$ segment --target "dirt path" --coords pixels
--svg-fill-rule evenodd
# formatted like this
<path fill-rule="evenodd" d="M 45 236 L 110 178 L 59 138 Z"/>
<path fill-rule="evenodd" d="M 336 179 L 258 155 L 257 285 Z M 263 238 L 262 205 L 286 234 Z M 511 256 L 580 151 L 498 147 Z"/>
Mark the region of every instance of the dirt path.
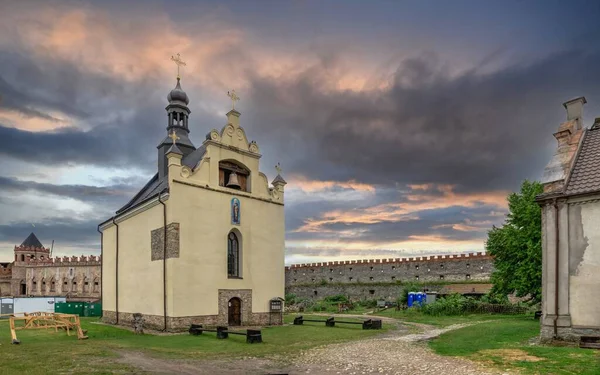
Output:
<path fill-rule="evenodd" d="M 422 324 L 401 322 L 390 318 L 384 318 L 386 322 L 399 326 L 400 328 L 370 339 L 328 345 L 307 350 L 290 357 L 275 356 L 268 358 L 244 358 L 232 360 L 213 360 L 193 361 L 158 359 L 149 357 L 143 353 L 131 352 L 123 352 L 119 362 L 132 366 L 143 372 L 155 374 L 320 374 L 324 375 L 343 374 L 377 374 L 428 375 L 487 375 L 508 373 L 491 369 L 486 369 L 478 364 L 461 358 L 440 356 L 432 352 L 424 342 L 449 331 L 480 323 L 476 322 L 440 328 Z M 412 330 L 418 329 L 420 333 L 411 333 L 407 325 L 412 326 Z M 365 318 L 364 314 L 355 317 Z"/>

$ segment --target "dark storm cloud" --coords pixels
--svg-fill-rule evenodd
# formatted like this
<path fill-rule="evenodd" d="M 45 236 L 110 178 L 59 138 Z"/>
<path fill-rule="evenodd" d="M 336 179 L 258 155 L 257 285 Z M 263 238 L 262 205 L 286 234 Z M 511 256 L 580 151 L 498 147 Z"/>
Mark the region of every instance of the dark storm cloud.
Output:
<path fill-rule="evenodd" d="M 0 51 L 0 109 L 4 108 L 18 111 L 27 117 L 37 117 L 54 122 L 60 121 L 47 113 L 58 111 L 72 118 L 74 125 L 46 131 L 30 131 L 14 128 L 0 122 L 0 154 L 29 162 L 38 162 L 42 160 L 47 164 L 92 165 L 142 168 L 149 176 L 155 171 L 156 155 L 153 150 L 166 134 L 165 98 L 169 88 L 162 92 L 157 90 L 155 76 L 149 73 L 148 79 L 140 82 L 124 82 L 118 78 L 92 73 L 64 61 L 47 60 Z M 198 110 L 190 125 L 193 129 L 203 118 L 203 111 Z"/>
<path fill-rule="evenodd" d="M 373 92 L 330 91 L 324 84 L 329 78 L 326 64 L 315 66 L 291 80 L 273 80 L 254 76 L 251 88 L 249 111 L 255 129 L 268 138 L 267 142 L 279 146 L 276 153 L 287 155 L 283 162 L 292 170 L 316 179 L 333 180 L 357 179 L 362 182 L 382 184 L 431 183 L 456 184 L 463 191 L 515 188 L 521 179 L 540 176 L 553 148 L 552 133 L 565 118 L 561 103 L 577 95 L 587 95 L 589 102 L 588 113 L 599 107 L 600 93 L 600 53 L 595 49 L 587 51 L 565 51 L 526 65 L 511 66 L 485 75 L 473 69 L 452 77 L 440 66 L 423 57 L 406 60 L 397 69 L 391 80 L 391 87 Z"/>
<path fill-rule="evenodd" d="M 46 183 L 41 183 L 30 181 L 25 181 L 14 178 L 0 176 L 0 190 L 2 194 L 29 191 L 48 194 L 70 198 L 90 203 L 112 206 L 125 204 L 137 191 L 137 186 L 125 185 L 97 186 L 75 185 L 57 185 Z"/>
<path fill-rule="evenodd" d="M 50 247 L 53 240 L 55 241 L 55 251 L 63 247 L 72 247 L 83 248 L 87 254 L 90 249 L 97 250 L 98 248 L 96 244 L 99 240 L 99 233 L 96 231 L 98 222 L 94 220 L 81 221 L 62 218 L 49 218 L 37 222 L 34 227 L 30 222 L 17 222 L 8 224 L 0 225 L 0 237 L 2 241 L 10 244 L 19 245 L 31 232 L 35 233 L 45 247 Z M 5 253 L 4 259 L 8 255 Z"/>
<path fill-rule="evenodd" d="M 318 227 L 322 230 L 315 232 L 288 232 L 286 236 L 290 240 L 307 240 L 312 239 L 333 240 L 343 243 L 351 243 L 357 241 L 362 241 L 372 243 L 386 243 L 406 241 L 411 240 L 413 236 L 425 236 L 429 235 L 443 237 L 444 239 L 462 241 L 480 239 L 486 232 L 487 227 L 492 227 L 488 223 L 481 228 L 475 227 L 463 231 L 453 229 L 452 224 L 464 224 L 471 216 L 470 211 L 460 207 L 449 207 L 451 208 L 422 211 L 418 211 L 412 214 L 414 219 L 381 221 L 374 223 L 352 222 L 345 222 L 325 223 Z M 494 217 L 493 222 L 500 222 L 502 218 Z M 485 217 L 481 221 L 491 218 Z"/>

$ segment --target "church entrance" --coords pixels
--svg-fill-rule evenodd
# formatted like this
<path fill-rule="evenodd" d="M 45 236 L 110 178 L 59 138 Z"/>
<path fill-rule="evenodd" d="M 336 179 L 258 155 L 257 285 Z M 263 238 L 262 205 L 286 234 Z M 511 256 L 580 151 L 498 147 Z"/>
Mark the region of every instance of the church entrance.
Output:
<path fill-rule="evenodd" d="M 20 286 L 20 295 L 26 295 L 27 291 L 26 290 L 26 283 L 23 281 L 21 281 Z"/>
<path fill-rule="evenodd" d="M 228 308 L 228 325 L 233 326 L 241 326 L 241 300 L 236 297 L 229 299 Z"/>

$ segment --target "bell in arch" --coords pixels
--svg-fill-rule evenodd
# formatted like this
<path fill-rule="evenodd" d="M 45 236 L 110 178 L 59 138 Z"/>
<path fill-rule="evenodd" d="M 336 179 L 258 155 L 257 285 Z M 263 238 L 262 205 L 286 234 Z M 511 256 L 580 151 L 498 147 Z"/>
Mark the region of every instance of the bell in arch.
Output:
<path fill-rule="evenodd" d="M 239 189 L 241 188 L 241 184 L 240 186 L 237 175 L 235 172 L 233 172 L 229 175 L 229 179 L 227 185 L 226 183 L 226 187 L 235 189 Z"/>

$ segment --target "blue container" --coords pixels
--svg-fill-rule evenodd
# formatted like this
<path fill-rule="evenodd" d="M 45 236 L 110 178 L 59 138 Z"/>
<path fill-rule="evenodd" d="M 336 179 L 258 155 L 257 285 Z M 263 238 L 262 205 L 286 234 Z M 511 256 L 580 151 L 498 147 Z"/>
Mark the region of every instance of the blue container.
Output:
<path fill-rule="evenodd" d="M 416 305 L 421 306 L 422 302 L 422 293 L 416 293 L 415 296 L 415 301 Z"/>
<path fill-rule="evenodd" d="M 409 292 L 408 294 L 407 305 L 407 306 L 412 308 L 415 297 L 415 293 L 413 292 Z"/>

